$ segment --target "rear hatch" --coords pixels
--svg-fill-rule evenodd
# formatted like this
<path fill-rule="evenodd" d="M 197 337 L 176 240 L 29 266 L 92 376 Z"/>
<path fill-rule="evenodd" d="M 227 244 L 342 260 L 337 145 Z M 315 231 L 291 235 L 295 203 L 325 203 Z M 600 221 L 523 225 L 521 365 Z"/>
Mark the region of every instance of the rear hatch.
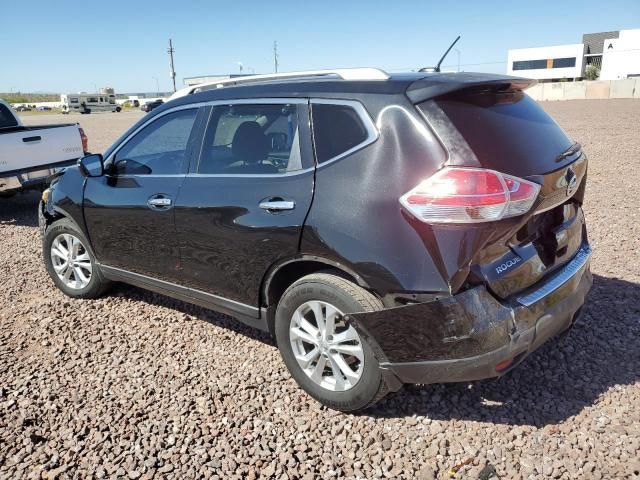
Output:
<path fill-rule="evenodd" d="M 523 83 L 513 83 L 502 81 L 469 86 L 420 102 L 418 109 L 438 135 L 448 152 L 447 166 L 462 166 L 489 169 L 536 183 L 541 186 L 537 200 L 529 212 L 521 216 L 490 222 L 467 225 L 450 225 L 434 226 L 434 230 L 443 229 L 466 228 L 465 245 L 461 245 L 457 272 L 451 272 L 452 291 L 483 282 L 498 297 L 507 298 L 528 288 L 569 261 L 586 241 L 586 234 L 581 207 L 587 170 L 587 160 L 579 145 L 573 142 L 550 116 L 534 101 L 522 92 Z"/>

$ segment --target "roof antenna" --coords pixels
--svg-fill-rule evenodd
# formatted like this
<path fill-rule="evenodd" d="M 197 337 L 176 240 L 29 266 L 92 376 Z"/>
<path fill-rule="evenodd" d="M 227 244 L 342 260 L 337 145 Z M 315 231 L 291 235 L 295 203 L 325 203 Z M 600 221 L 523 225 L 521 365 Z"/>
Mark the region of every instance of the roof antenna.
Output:
<path fill-rule="evenodd" d="M 435 67 L 426 67 L 419 69 L 419 72 L 441 72 L 440 68 L 442 63 L 447 56 L 451 50 L 460 39 L 461 37 L 459 34 L 457 37 L 449 47 L 439 61 Z"/>

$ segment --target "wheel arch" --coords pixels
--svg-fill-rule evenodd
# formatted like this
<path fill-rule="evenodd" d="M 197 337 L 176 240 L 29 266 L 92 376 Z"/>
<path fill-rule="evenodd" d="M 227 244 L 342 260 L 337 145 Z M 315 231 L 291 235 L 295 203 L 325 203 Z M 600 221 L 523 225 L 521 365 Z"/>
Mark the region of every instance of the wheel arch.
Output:
<path fill-rule="evenodd" d="M 273 334 L 276 307 L 280 299 L 288 287 L 304 276 L 322 271 L 331 272 L 355 283 L 365 289 L 372 290 L 361 276 L 348 266 L 336 261 L 322 257 L 307 255 L 297 257 L 285 260 L 273 265 L 265 275 L 263 279 L 260 294 L 260 303 L 266 312 L 269 331 Z"/>
<path fill-rule="evenodd" d="M 95 255 L 91 238 L 84 224 L 84 218 L 79 218 L 83 222 L 82 224 L 70 213 L 64 209 L 56 205 L 51 208 L 50 209 L 41 204 L 41 209 L 44 222 L 42 233 L 44 234 L 51 225 L 57 221 L 65 219 L 72 223 L 77 230 L 85 237 L 88 243 L 87 247 L 91 250 L 91 252 Z"/>
<path fill-rule="evenodd" d="M 57 221 L 62 219 L 66 219 L 73 223 L 76 227 L 80 229 L 80 227 L 71 215 L 63 209 L 56 206 L 50 209 L 47 208 L 43 205 L 41 205 L 42 212 L 45 222 L 45 228 L 47 228 L 53 223 Z"/>

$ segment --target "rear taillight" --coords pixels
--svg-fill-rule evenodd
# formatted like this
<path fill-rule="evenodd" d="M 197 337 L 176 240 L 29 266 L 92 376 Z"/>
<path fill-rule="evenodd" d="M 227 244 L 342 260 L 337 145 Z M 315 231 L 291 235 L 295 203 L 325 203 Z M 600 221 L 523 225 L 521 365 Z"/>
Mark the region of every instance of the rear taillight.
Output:
<path fill-rule="evenodd" d="M 537 197 L 540 188 L 538 184 L 492 170 L 476 168 L 454 167 L 445 167 L 400 198 L 400 203 L 418 219 L 427 223 L 472 223 L 493 221 L 524 214 L 530 210 Z"/>
<path fill-rule="evenodd" d="M 80 126 L 79 128 L 78 126 L 81 139 L 83 151 L 84 153 L 88 153 L 88 138 L 84 131 Z"/>

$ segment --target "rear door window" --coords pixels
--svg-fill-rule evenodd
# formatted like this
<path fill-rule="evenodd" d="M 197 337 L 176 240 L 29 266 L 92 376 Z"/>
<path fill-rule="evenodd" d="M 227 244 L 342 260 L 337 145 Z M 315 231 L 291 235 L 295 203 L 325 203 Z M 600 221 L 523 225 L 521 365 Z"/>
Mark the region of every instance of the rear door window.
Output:
<path fill-rule="evenodd" d="M 9 108 L 4 105 L 0 104 L 0 128 L 7 128 L 16 127 L 18 124 L 16 119 L 12 113 Z"/>
<path fill-rule="evenodd" d="M 281 174 L 293 172 L 303 169 L 300 145 L 299 113 L 300 105 L 285 103 L 281 104 L 244 104 L 217 106 L 212 109 L 197 173 L 210 174 L 241 175 L 270 174 Z"/>
<path fill-rule="evenodd" d="M 349 152 L 353 149 L 365 143 L 369 138 L 369 134 L 363 123 L 361 118 L 354 108 L 348 105 L 317 103 L 312 103 L 312 111 L 313 131 L 317 161 L 320 164 L 336 158 Z"/>

